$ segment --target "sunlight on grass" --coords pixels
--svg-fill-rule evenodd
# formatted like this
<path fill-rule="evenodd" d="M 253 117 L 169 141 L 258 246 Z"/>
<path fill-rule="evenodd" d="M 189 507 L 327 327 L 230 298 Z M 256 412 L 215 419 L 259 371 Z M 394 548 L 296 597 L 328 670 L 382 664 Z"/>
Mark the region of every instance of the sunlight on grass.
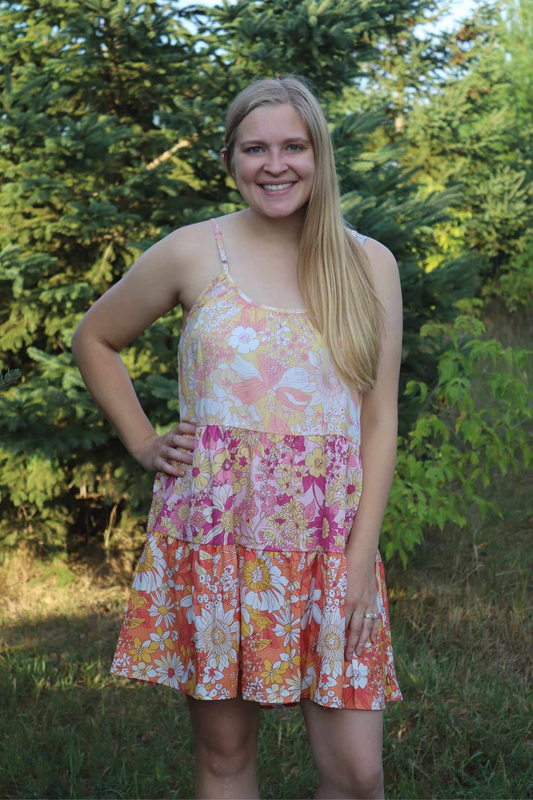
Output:
<path fill-rule="evenodd" d="M 532 643 L 531 562 L 531 490 L 533 470 L 494 475 L 483 496 L 496 500 L 504 518 L 489 515 L 484 522 L 473 505 L 464 531 L 447 524 L 443 530 L 429 530 L 405 571 L 397 560 L 385 564 L 396 669 L 404 701 L 385 710 L 384 759 L 387 798 L 489 798 L 493 800 L 530 797 L 533 784 L 531 749 L 531 661 Z M 132 577 L 112 572 L 106 576 L 76 564 L 35 564 L 20 552 L 0 569 L 1 624 L 0 655 L 0 703 L 4 731 L 0 778 L 3 798 L 189 798 L 194 796 L 193 738 L 184 694 L 162 686 L 147 686 L 108 674 Z M 258 755 L 258 775 L 262 798 L 312 798 L 318 784 L 300 708 L 283 708 L 263 712 Z"/>

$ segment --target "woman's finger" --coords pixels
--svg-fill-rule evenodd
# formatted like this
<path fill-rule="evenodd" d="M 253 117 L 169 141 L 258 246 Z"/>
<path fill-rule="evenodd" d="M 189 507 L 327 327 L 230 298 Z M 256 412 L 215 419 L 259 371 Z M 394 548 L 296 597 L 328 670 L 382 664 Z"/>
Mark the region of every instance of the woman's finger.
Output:
<path fill-rule="evenodd" d="M 192 464 L 193 460 L 193 453 L 189 451 L 184 451 L 176 449 L 171 447 L 166 447 L 163 455 L 167 458 L 171 458 L 187 464 Z"/>
<path fill-rule="evenodd" d="M 371 640 L 374 644 L 378 639 L 380 618 L 379 613 L 377 618 L 373 620 L 373 622 L 371 634 Z"/>
<path fill-rule="evenodd" d="M 363 624 L 358 639 L 355 651 L 358 656 L 361 656 L 364 650 L 365 644 L 369 640 L 371 631 L 373 626 L 373 620 L 369 618 L 364 618 Z"/>
<path fill-rule="evenodd" d="M 345 649 L 345 655 L 347 660 L 350 660 L 353 656 L 355 648 L 360 636 L 363 625 L 363 620 L 362 615 L 359 615 L 354 611 L 351 616 L 349 622 L 349 626 Z"/>

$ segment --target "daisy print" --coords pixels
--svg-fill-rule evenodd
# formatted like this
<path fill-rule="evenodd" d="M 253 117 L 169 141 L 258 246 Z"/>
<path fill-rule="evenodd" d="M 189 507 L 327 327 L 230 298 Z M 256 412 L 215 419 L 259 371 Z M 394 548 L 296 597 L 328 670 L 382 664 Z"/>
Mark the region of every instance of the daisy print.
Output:
<path fill-rule="evenodd" d="M 273 616 L 277 622 L 273 630 L 276 636 L 283 639 L 283 645 L 296 644 L 299 640 L 300 628 L 299 630 L 300 619 L 295 616 L 289 607 L 285 607 Z"/>
<path fill-rule="evenodd" d="M 322 338 L 305 312 L 281 314 L 244 300 L 224 272 L 199 297 L 178 344 L 179 418 L 198 427 L 191 437 L 192 464 L 182 462 L 183 476 L 156 473 L 144 544 L 135 572 L 110 672 L 154 685 L 160 684 L 207 701 L 242 696 L 270 708 L 296 704 L 305 697 L 330 708 L 381 709 L 389 701 L 402 699 L 395 672 L 383 565 L 377 553 L 376 580 L 380 640 L 349 661 L 344 661 L 347 576 L 346 542 L 362 495 L 361 433 L 360 428 L 361 396 L 338 380 Z"/>
<path fill-rule="evenodd" d="M 158 678 L 158 683 L 164 683 L 174 688 L 178 688 L 183 675 L 183 665 L 177 654 L 175 652 L 162 655 L 160 658 L 154 660 L 154 665 Z"/>
<path fill-rule="evenodd" d="M 144 549 L 137 565 L 135 574 L 133 580 L 133 588 L 139 591 L 151 592 L 159 588 L 163 583 L 165 572 L 165 563 L 162 550 L 158 546 L 157 540 L 153 535 L 149 535 L 146 541 Z"/>
<path fill-rule="evenodd" d="M 166 627 L 170 627 L 174 623 L 176 616 L 172 610 L 175 604 L 168 600 L 165 592 L 156 592 L 153 596 L 153 602 L 149 610 L 150 615 L 155 618 L 155 625 L 159 626 L 163 623 Z"/>
<path fill-rule="evenodd" d="M 343 653 L 345 641 L 345 634 L 344 621 L 341 617 L 340 611 L 338 607 L 327 607 L 325 610 L 319 634 L 317 650 L 321 658 L 321 669 L 327 675 L 336 678 L 342 675 L 343 661 L 344 663 Z"/>
<path fill-rule="evenodd" d="M 279 568 L 273 565 L 271 558 L 265 550 L 260 557 L 246 559 L 242 565 L 241 598 L 242 604 L 256 610 L 271 612 L 280 609 L 283 604 L 285 591 L 288 581 Z"/>

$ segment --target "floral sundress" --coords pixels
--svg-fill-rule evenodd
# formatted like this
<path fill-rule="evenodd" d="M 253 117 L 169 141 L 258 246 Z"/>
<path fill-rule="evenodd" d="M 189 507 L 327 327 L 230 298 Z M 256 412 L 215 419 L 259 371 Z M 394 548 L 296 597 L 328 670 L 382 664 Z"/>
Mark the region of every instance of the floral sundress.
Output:
<path fill-rule="evenodd" d="M 156 473 L 144 549 L 136 568 L 110 673 L 156 685 L 166 685 L 199 699 L 217 700 L 241 696 L 266 708 L 296 705 L 303 697 L 330 708 L 382 710 L 387 702 L 403 700 L 394 666 L 383 561 L 376 550 L 375 573 L 379 618 L 378 641 L 367 641 L 362 655 L 344 660 L 347 569 L 345 551 L 362 492 L 363 481 L 360 442 L 361 397 L 340 380 L 305 309 L 278 309 L 255 302 L 240 291 L 230 274 L 218 221 L 211 219 L 223 269 L 205 288 L 191 309 L 178 344 L 180 419 L 196 423 L 192 464 L 170 461 L 185 468 L 184 477 Z"/>

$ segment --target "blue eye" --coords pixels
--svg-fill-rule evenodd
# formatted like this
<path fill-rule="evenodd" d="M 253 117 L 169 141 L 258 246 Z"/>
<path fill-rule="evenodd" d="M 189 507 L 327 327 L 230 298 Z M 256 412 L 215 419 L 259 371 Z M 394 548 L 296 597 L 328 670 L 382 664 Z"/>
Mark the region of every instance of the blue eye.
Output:
<path fill-rule="evenodd" d="M 260 146 L 252 146 L 245 151 L 248 152 L 249 152 L 258 148 L 260 148 Z M 303 149 L 300 145 L 294 144 L 292 144 L 288 146 L 291 147 L 296 147 L 301 150 L 302 149 Z"/>

